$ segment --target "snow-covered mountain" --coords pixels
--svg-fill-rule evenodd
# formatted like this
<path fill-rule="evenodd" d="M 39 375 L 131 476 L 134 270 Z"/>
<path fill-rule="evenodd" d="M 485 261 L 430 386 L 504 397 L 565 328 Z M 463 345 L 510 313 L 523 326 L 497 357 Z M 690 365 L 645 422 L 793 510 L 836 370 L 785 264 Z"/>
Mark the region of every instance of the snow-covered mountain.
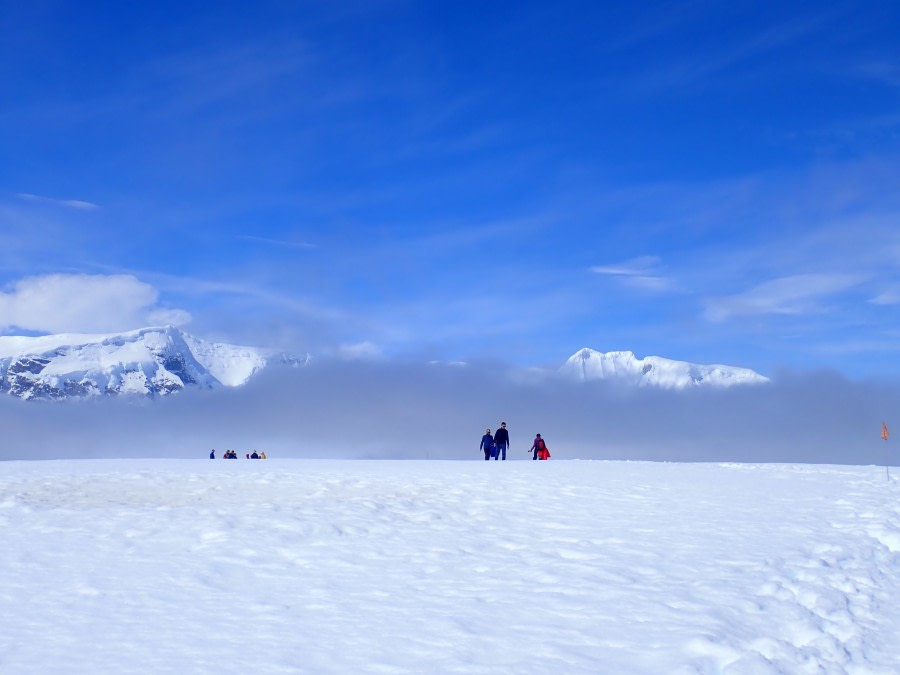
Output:
<path fill-rule="evenodd" d="M 91 335 L 79 334 L 62 334 L 37 337 L 0 336 L 0 393 L 26 399 L 66 399 L 127 394 L 151 397 L 162 396 L 188 388 L 238 387 L 244 384 L 255 374 L 271 364 L 306 365 L 310 356 L 296 357 L 259 348 L 203 341 L 172 326 L 147 328 L 116 334 Z M 722 387 L 767 382 L 767 378 L 749 369 L 720 365 L 700 365 L 652 356 L 640 359 L 628 351 L 602 353 L 586 348 L 573 355 L 560 369 L 561 376 L 579 381 L 609 380 L 630 385 L 677 389 L 700 386 Z"/>
<path fill-rule="evenodd" d="M 560 374 L 579 381 L 606 380 L 636 386 L 647 386 L 668 389 L 681 389 L 700 386 L 721 387 L 764 383 L 770 380 L 750 369 L 723 365 L 703 365 L 651 356 L 639 360 L 632 351 L 599 352 L 585 347 L 569 358 L 560 369 Z"/>
<path fill-rule="evenodd" d="M 172 327 L 156 327 L 109 335 L 62 334 L 37 337 L 0 337 L 0 393 L 27 399 L 50 399 L 81 398 L 105 395 L 134 394 L 152 397 L 166 395 L 190 387 L 240 386 L 271 361 L 289 361 L 289 357 L 257 348 L 206 342 Z M 303 363 L 303 358 L 291 364 Z"/>

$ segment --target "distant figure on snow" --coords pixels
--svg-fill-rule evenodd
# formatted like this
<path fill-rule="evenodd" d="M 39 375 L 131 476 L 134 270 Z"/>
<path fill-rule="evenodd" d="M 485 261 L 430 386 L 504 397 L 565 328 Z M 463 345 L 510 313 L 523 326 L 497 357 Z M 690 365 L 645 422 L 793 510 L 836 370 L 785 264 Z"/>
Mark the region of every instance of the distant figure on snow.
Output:
<path fill-rule="evenodd" d="M 532 447 L 530 448 L 528 452 L 533 452 L 533 460 L 546 460 L 550 458 L 550 453 L 544 440 L 542 439 L 541 434 L 536 434 Z"/>
<path fill-rule="evenodd" d="M 505 422 L 501 422 L 500 427 L 494 436 L 494 443 L 496 447 L 495 459 L 499 459 L 506 460 L 506 452 L 510 442 L 508 433 Z"/>
<path fill-rule="evenodd" d="M 261 454 L 261 459 L 266 459 L 266 454 L 264 450 Z"/>
<path fill-rule="evenodd" d="M 252 454 L 250 456 L 251 459 L 259 459 L 260 457 L 256 451 L 254 450 Z"/>
<path fill-rule="evenodd" d="M 485 433 L 481 440 L 481 443 L 479 449 L 484 451 L 484 460 L 489 461 L 494 451 L 494 440 L 490 428 L 487 428 Z"/>
<path fill-rule="evenodd" d="M 211 459 L 215 459 L 215 449 L 211 450 L 209 457 Z"/>

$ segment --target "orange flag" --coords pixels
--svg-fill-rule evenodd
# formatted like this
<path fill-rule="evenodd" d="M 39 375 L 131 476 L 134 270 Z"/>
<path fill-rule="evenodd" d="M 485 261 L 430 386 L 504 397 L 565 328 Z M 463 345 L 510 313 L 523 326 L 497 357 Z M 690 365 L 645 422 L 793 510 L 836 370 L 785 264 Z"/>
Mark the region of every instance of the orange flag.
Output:
<path fill-rule="evenodd" d="M 883 421 L 882 426 L 882 431 L 881 436 L 882 440 L 886 441 L 887 440 L 889 436 L 889 432 L 887 427 L 885 423 Z"/>

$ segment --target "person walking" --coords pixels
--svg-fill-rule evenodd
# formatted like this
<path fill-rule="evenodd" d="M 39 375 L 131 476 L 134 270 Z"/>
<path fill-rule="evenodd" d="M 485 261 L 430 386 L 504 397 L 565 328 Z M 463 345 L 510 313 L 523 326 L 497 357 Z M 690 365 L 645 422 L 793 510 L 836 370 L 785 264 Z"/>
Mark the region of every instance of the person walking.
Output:
<path fill-rule="evenodd" d="M 489 462 L 494 448 L 494 440 L 490 428 L 487 428 L 485 434 L 483 435 L 479 449 L 484 451 L 484 459 Z"/>
<path fill-rule="evenodd" d="M 495 459 L 499 459 L 506 460 L 506 452 L 510 442 L 509 436 L 505 422 L 501 422 L 500 427 L 494 436 L 494 443 L 497 449 Z"/>
<path fill-rule="evenodd" d="M 533 460 L 544 459 L 549 459 L 549 453 L 545 441 L 542 439 L 541 434 L 536 434 L 532 447 L 528 450 L 533 453 Z"/>
<path fill-rule="evenodd" d="M 211 450 L 209 457 L 211 459 L 215 459 L 215 449 Z"/>

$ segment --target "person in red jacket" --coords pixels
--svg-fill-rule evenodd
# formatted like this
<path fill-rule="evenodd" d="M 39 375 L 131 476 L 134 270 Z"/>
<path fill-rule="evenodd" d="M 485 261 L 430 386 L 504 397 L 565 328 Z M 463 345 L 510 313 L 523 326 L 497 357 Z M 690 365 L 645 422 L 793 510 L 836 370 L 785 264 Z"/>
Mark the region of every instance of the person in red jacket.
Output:
<path fill-rule="evenodd" d="M 533 460 L 544 460 L 549 459 L 550 455 L 545 442 L 542 438 L 540 434 L 536 434 L 533 444 L 529 451 L 529 452 L 533 452 Z"/>

